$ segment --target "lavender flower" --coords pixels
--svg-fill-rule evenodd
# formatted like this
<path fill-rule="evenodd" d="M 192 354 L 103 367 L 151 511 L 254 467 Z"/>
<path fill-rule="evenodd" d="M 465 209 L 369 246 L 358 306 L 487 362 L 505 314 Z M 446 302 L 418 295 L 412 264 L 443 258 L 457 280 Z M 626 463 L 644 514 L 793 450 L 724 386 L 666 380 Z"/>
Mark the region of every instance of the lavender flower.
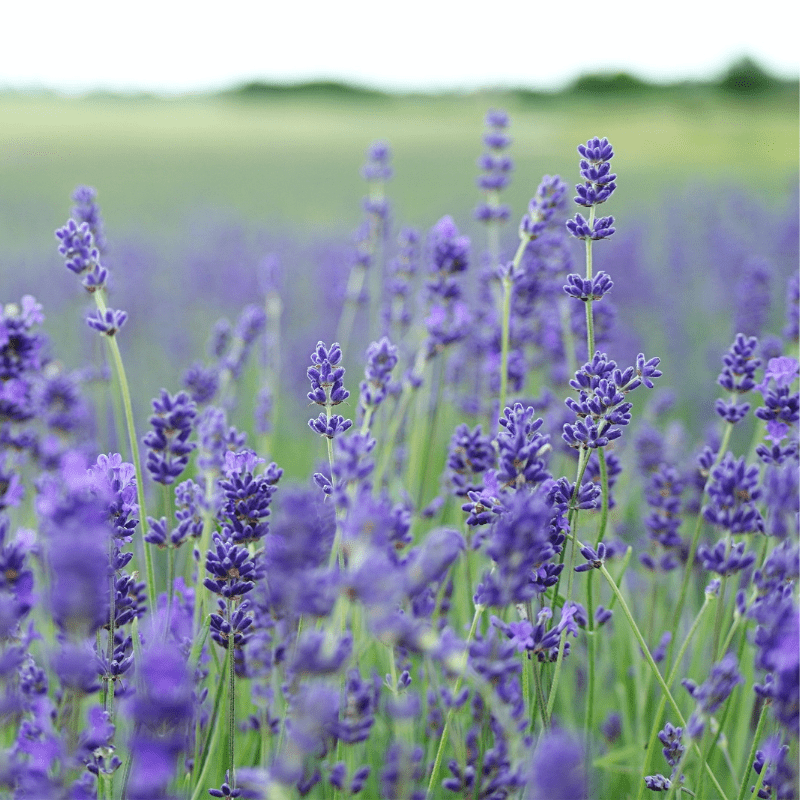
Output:
<path fill-rule="evenodd" d="M 353 422 L 338 415 L 330 415 L 330 409 L 346 400 L 350 393 L 343 386 L 344 367 L 339 366 L 343 354 L 338 343 L 333 343 L 329 349 L 323 342 L 319 341 L 315 350 L 311 355 L 312 365 L 306 370 L 312 389 L 307 395 L 310 401 L 326 408 L 326 413 L 321 413 L 318 419 L 309 420 L 309 428 L 331 439 L 350 428 Z"/>
<path fill-rule="evenodd" d="M 526 485 L 531 487 L 541 483 L 551 477 L 546 468 L 543 456 L 550 450 L 549 437 L 538 433 L 543 423 L 541 418 L 533 420 L 534 408 L 530 406 L 524 409 L 521 403 L 516 403 L 513 408 L 506 407 L 498 423 L 506 431 L 500 431 L 497 437 L 498 464 L 497 478 L 505 489 L 513 487 L 516 491 Z"/>
<path fill-rule="evenodd" d="M 104 288 L 108 277 L 108 271 L 100 264 L 100 253 L 97 247 L 90 227 L 87 222 L 77 223 L 71 218 L 65 226 L 55 232 L 56 237 L 60 242 L 58 252 L 65 257 L 65 266 L 75 274 L 83 277 L 82 284 L 87 291 L 91 293 Z"/>
<path fill-rule="evenodd" d="M 256 565 L 246 548 L 229 542 L 225 542 L 219 534 L 214 534 L 214 548 L 208 551 L 206 562 L 206 571 L 212 576 L 204 580 L 204 585 L 211 591 L 226 598 L 230 598 L 244 595 L 252 589 L 256 576 Z"/>
<path fill-rule="evenodd" d="M 196 414 L 196 406 L 185 392 L 180 392 L 174 397 L 162 388 L 160 398 L 152 401 L 154 415 L 149 418 L 153 429 L 143 439 L 144 445 L 149 448 L 146 467 L 155 481 L 166 485 L 172 484 L 183 471 L 188 463 L 190 453 L 195 449 L 196 444 L 188 441 Z"/>
<path fill-rule="evenodd" d="M 127 312 L 107 308 L 103 311 L 98 310 L 86 317 L 86 322 L 89 327 L 102 334 L 112 337 L 122 328 L 127 319 Z"/>
<path fill-rule="evenodd" d="M 708 522 L 737 534 L 763 531 L 764 521 L 756 505 L 763 495 L 759 483 L 759 470 L 757 466 L 747 466 L 743 457 L 735 461 L 731 453 L 727 453 L 719 465 L 713 469 L 707 490 L 710 502 L 703 509 L 703 516 Z"/>
<path fill-rule="evenodd" d="M 379 341 L 371 343 L 367 351 L 367 364 L 365 370 L 365 380 L 360 385 L 360 404 L 365 414 L 369 409 L 373 412 L 384 400 L 389 390 L 392 370 L 396 365 L 398 360 L 397 349 L 384 335 Z"/>
<path fill-rule="evenodd" d="M 616 188 L 616 176 L 610 172 L 610 160 L 614 155 L 613 150 L 607 139 L 595 138 L 578 147 L 578 152 L 583 157 L 580 163 L 580 170 L 585 183 L 576 186 L 577 195 L 574 199 L 576 204 L 592 209 L 590 221 L 585 220 L 581 214 L 576 214 L 574 220 L 566 221 L 567 228 L 574 237 L 581 239 L 599 240 L 610 236 L 616 231 L 613 227 L 614 217 L 605 217 L 593 219 L 594 208 L 607 201 Z"/>
<path fill-rule="evenodd" d="M 520 223 L 519 234 L 521 239 L 525 238 L 532 241 L 540 237 L 551 222 L 556 211 L 563 207 L 567 184 L 558 176 L 545 175 L 542 179 L 535 195 L 530 201 L 527 211 Z"/>

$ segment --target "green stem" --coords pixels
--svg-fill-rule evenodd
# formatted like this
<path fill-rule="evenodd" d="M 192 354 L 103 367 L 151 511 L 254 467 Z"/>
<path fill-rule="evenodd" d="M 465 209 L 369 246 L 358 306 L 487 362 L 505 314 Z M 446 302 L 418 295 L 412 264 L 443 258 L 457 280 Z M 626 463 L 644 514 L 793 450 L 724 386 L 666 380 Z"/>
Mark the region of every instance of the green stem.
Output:
<path fill-rule="evenodd" d="M 377 461 L 374 482 L 376 492 L 381 492 L 383 478 L 392 457 L 395 453 L 395 444 L 402 424 L 407 412 L 413 395 L 416 391 L 415 382 L 421 380 L 424 368 L 427 362 L 425 344 L 418 351 L 412 371 L 412 377 L 415 381 L 408 379 L 403 382 L 401 392 L 394 410 L 390 417 L 386 440 L 383 445 L 381 460 Z"/>
<path fill-rule="evenodd" d="M 587 359 L 592 360 L 595 349 L 595 343 L 592 308 L 592 300 L 588 299 L 585 304 L 587 335 Z M 585 239 L 586 263 L 586 278 L 591 281 L 593 275 L 592 252 L 592 239 Z M 590 228 L 593 226 L 596 210 L 592 205 L 589 210 L 589 215 L 588 224 Z"/>
<path fill-rule="evenodd" d="M 673 614 L 671 629 L 674 641 L 688 590 L 688 585 L 691 577 L 694 561 L 694 555 L 696 551 L 702 527 L 703 518 L 701 509 L 697 516 L 695 528 L 690 546 L 680 591 Z M 720 447 L 714 462 L 709 470 L 709 474 L 704 484 L 701 501 L 705 494 L 711 480 L 711 474 L 713 470 L 721 461 L 727 449 L 733 429 L 733 424 L 728 424 L 725 429 Z M 668 656 L 668 662 L 671 655 L 671 646 Z"/>
<path fill-rule="evenodd" d="M 637 798 L 641 800 L 645 789 L 644 778 L 650 771 L 651 760 L 657 749 L 656 743 L 658 731 L 660 730 L 662 717 L 666 704 L 666 697 L 662 694 L 657 711 L 654 717 L 645 757 L 643 768 L 642 777 Z M 678 672 L 679 667 L 690 642 L 694 636 L 707 609 L 715 599 L 714 595 L 707 594 L 703 605 L 695 618 L 689 631 L 682 644 L 666 682 L 668 686 L 672 685 Z"/>
<path fill-rule="evenodd" d="M 508 375 L 508 362 L 510 343 L 510 327 L 511 301 L 513 289 L 513 282 L 512 277 L 519 267 L 525 250 L 531 239 L 527 236 L 522 236 L 512 263 L 511 274 L 503 274 L 501 279 L 502 291 L 501 332 L 500 394 L 499 399 L 499 415 L 502 415 L 507 403 Z"/>
<path fill-rule="evenodd" d="M 567 578 L 567 593 L 562 609 L 562 615 L 569 606 L 572 600 L 574 568 L 576 556 L 576 550 L 578 518 L 578 509 L 574 504 L 577 500 L 580 485 L 590 456 L 587 450 L 580 450 L 575 486 L 572 495 L 568 517 L 571 542 L 570 561 L 567 567 L 568 571 Z M 566 639 L 566 633 L 560 637 L 557 657 L 546 710 L 546 717 L 549 722 L 551 718 L 562 666 L 564 658 L 564 651 Z M 558 587 L 554 587 L 555 592 Z"/>
<path fill-rule="evenodd" d="M 229 667 L 228 674 L 229 714 L 229 784 L 234 790 L 236 786 L 235 773 L 235 661 L 235 636 L 231 622 L 232 612 L 232 601 L 229 597 L 227 604 L 227 620 L 229 628 L 228 641 L 228 663 Z"/>
<path fill-rule="evenodd" d="M 426 794 L 426 798 L 432 797 L 433 787 L 435 786 L 448 736 L 454 710 L 452 706 L 447 713 Z M 454 697 L 458 696 L 468 664 L 467 655 L 469 646 L 475 635 L 481 615 L 485 609 L 485 605 L 477 604 L 475 610 L 471 626 L 465 644 L 465 649 L 462 659 L 463 663 L 461 668 L 452 693 Z"/>
<path fill-rule="evenodd" d="M 207 728 L 209 734 L 201 751 L 200 759 L 195 762 L 193 769 L 193 777 L 199 769 L 190 800 L 198 800 L 203 793 L 207 792 L 206 775 L 213 761 L 210 757 L 215 748 L 224 725 L 218 724 L 224 691 L 227 682 L 220 674 L 220 679 L 217 685 L 212 713 Z M 230 652 L 226 649 L 226 659 L 230 657 Z M 223 669 L 227 666 L 227 662 L 224 663 Z"/>
<path fill-rule="evenodd" d="M 622 594 L 605 566 L 601 565 L 600 570 L 615 595 L 624 614 L 652 672 L 673 709 L 681 726 L 686 729 L 686 722 L 678 706 L 656 664 Z M 703 762 L 706 771 L 723 799 L 728 800 L 715 775 L 707 763 Z M 697 744 L 692 743 L 696 751 L 702 760 L 702 755 Z"/>
<path fill-rule="evenodd" d="M 747 793 L 750 773 L 753 768 L 753 764 L 757 748 L 762 735 L 766 720 L 768 703 L 763 702 L 752 744 L 745 767 L 741 782 L 737 800 L 744 800 Z M 757 797 L 760 788 L 767 771 L 768 763 L 765 763 L 759 776 L 758 783 L 753 792 L 751 797 Z"/>
<path fill-rule="evenodd" d="M 510 322 L 511 300 L 513 285 L 510 276 L 505 276 L 501 279 L 502 291 L 502 307 L 501 320 L 502 324 L 501 343 L 500 382 L 499 407 L 499 414 L 502 415 L 506 406 L 508 385 L 508 363 L 510 340 Z"/>
<path fill-rule="evenodd" d="M 132 462 L 135 469 L 137 481 L 137 498 L 141 528 L 143 539 L 147 531 L 147 517 L 144 493 L 143 471 L 142 471 L 131 401 L 130 391 L 119 347 L 115 336 L 106 336 L 106 340 L 109 346 L 118 380 L 121 394 L 128 433 Z M 143 541 L 146 566 L 148 600 L 151 611 L 156 609 L 156 597 L 154 573 L 151 555 L 148 543 Z M 93 292 L 96 304 L 101 313 L 105 313 L 107 308 L 101 291 Z"/>

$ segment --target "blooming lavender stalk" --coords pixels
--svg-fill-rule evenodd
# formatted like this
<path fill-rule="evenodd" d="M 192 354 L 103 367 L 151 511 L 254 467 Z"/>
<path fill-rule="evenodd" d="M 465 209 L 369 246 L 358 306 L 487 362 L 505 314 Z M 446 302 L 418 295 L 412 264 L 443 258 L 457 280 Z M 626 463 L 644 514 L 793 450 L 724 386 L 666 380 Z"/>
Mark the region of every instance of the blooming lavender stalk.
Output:
<path fill-rule="evenodd" d="M 587 342 L 588 353 L 592 354 L 595 348 L 592 303 L 595 298 L 600 299 L 613 285 L 605 273 L 593 276 L 592 257 L 592 242 L 610 237 L 615 231 L 613 217 L 595 218 L 597 206 L 607 201 L 616 189 L 616 175 L 611 173 L 610 161 L 614 154 L 608 139 L 595 137 L 577 147 L 581 157 L 580 170 L 585 183 L 576 186 L 577 195 L 574 199 L 576 204 L 589 209 L 589 217 L 586 221 L 580 213 L 566 223 L 568 231 L 576 238 L 586 240 L 586 277 L 570 276 L 570 285 L 564 289 L 567 293 L 584 301 L 586 306 Z"/>
<path fill-rule="evenodd" d="M 100 262 L 100 250 L 95 241 L 92 224 L 95 232 L 99 231 L 99 211 L 95 208 L 82 214 L 86 218 L 79 224 L 71 218 L 65 226 L 54 233 L 60 242 L 58 250 L 65 258 L 66 267 L 78 275 L 83 275 L 82 286 L 94 296 L 98 313 L 88 318 L 89 325 L 104 334 L 110 350 L 120 389 L 128 433 L 132 462 L 136 470 L 137 480 L 138 504 L 142 521 L 147 519 L 143 488 L 144 484 L 129 387 L 120 351 L 115 334 L 126 319 L 125 313 L 108 309 L 104 297 L 104 289 L 108 273 Z M 149 550 L 145 547 L 148 595 L 150 607 L 155 609 L 155 584 L 153 567 Z M 94 202 L 94 194 L 83 186 L 76 194 L 76 200 L 84 206 Z"/>
<path fill-rule="evenodd" d="M 308 424 L 311 429 L 327 439 L 328 457 L 331 470 L 333 469 L 333 452 L 332 441 L 337 435 L 346 431 L 352 426 L 352 421 L 332 412 L 333 407 L 345 401 L 349 396 L 349 391 L 344 388 L 343 381 L 345 370 L 340 364 L 342 357 L 342 351 L 338 342 L 334 342 L 329 349 L 323 342 L 319 341 L 315 350 L 311 355 L 312 366 L 307 368 L 307 375 L 311 385 L 311 390 L 307 396 L 310 401 L 325 408 L 318 418 L 309 420 Z"/>

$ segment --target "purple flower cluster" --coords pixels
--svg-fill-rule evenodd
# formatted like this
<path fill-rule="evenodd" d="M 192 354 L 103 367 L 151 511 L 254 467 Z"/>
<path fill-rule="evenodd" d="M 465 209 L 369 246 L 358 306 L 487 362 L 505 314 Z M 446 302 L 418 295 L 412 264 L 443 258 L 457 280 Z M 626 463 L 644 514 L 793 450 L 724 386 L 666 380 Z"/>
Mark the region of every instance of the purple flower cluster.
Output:
<path fill-rule="evenodd" d="M 331 439 L 352 427 L 352 421 L 344 418 L 340 415 L 330 415 L 330 409 L 346 400 L 350 394 L 344 387 L 343 380 L 345 369 L 340 366 L 342 351 L 337 341 L 328 348 L 321 340 L 311 355 L 312 366 L 307 369 L 307 375 L 312 387 L 307 396 L 310 401 L 326 408 L 326 413 L 320 413 L 319 418 L 308 420 L 309 427 L 316 432 Z"/>
<path fill-rule="evenodd" d="M 591 361 L 584 365 L 570 382 L 570 386 L 578 392 L 578 399 L 569 398 L 564 402 L 577 418 L 577 422 L 564 424 L 562 438 L 570 447 L 580 449 L 593 449 L 605 446 L 622 435 L 621 427 L 629 425 L 632 404 L 625 399 L 627 394 L 642 385 L 654 389 L 653 379 L 661 377 L 662 372 L 656 368 L 660 362 L 659 357 L 646 360 L 643 354 L 638 354 L 636 366 L 628 367 L 624 372 L 617 368 L 616 363 L 598 351 Z"/>
<path fill-rule="evenodd" d="M 147 468 L 154 480 L 165 485 L 171 484 L 181 475 L 188 463 L 190 454 L 196 447 L 196 443 L 188 441 L 193 429 L 193 423 L 196 416 L 196 405 L 184 391 L 172 396 L 162 388 L 160 397 L 151 401 L 154 413 L 150 418 L 150 423 L 154 428 L 143 438 L 143 444 L 148 447 Z"/>
<path fill-rule="evenodd" d="M 596 137 L 577 147 L 581 157 L 580 170 L 585 183 L 576 186 L 577 195 L 574 199 L 575 203 L 581 206 L 592 209 L 592 214 L 588 222 L 581 214 L 576 214 L 574 220 L 567 221 L 566 226 L 572 236 L 579 239 L 598 240 L 610 237 L 615 232 L 613 216 L 593 219 L 594 208 L 608 200 L 616 188 L 616 175 L 611 173 L 610 161 L 614 154 L 612 147 L 606 138 L 600 139 Z"/>
<path fill-rule="evenodd" d="M 104 289 L 108 276 L 108 272 L 100 263 L 100 253 L 96 244 L 92 231 L 88 222 L 76 223 L 74 219 L 70 219 L 65 226 L 55 232 L 56 237 L 60 242 L 58 251 L 65 259 L 65 266 L 75 274 L 82 277 L 82 284 L 89 293 Z"/>
<path fill-rule="evenodd" d="M 542 179 L 533 198 L 530 200 L 527 212 L 522 218 L 519 229 L 520 238 L 532 241 L 539 238 L 551 223 L 556 212 L 563 208 L 567 185 L 559 176 L 552 176 L 546 175 Z"/>
<path fill-rule="evenodd" d="M 20 305 L 8 304 L 0 311 L 0 422 L 22 422 L 35 415 L 33 388 L 38 375 L 44 364 L 45 336 L 36 329 L 44 320 L 41 307 L 31 295 L 25 295 L 22 299 Z"/>
<path fill-rule="evenodd" d="M 723 369 L 716 382 L 733 395 L 727 402 L 721 398 L 716 401 L 715 409 L 718 415 L 731 424 L 736 424 L 745 417 L 750 408 L 750 403 L 739 403 L 737 397 L 756 388 L 755 373 L 762 361 L 755 356 L 759 342 L 755 337 L 746 337 L 739 332 L 729 350 L 723 357 Z"/>
<path fill-rule="evenodd" d="M 398 361 L 398 350 L 384 335 L 379 341 L 371 343 L 367 351 L 367 364 L 365 370 L 365 380 L 360 385 L 360 405 L 363 410 L 372 409 L 373 411 L 382 403 L 390 389 L 391 379 L 391 373 Z"/>

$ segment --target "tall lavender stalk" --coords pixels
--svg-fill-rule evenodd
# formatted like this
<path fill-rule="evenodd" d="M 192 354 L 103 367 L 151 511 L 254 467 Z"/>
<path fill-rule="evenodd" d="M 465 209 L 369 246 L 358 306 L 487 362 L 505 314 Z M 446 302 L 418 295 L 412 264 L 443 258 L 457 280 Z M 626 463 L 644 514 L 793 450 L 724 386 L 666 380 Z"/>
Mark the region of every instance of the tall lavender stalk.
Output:
<path fill-rule="evenodd" d="M 96 220 L 99 212 L 90 215 L 90 220 L 78 223 L 72 218 L 55 234 L 60 243 L 58 250 L 66 259 L 65 265 L 70 271 L 82 277 L 82 286 L 93 296 L 97 309 L 96 313 L 85 320 L 90 327 L 104 335 L 111 354 L 120 389 L 127 428 L 132 462 L 136 470 L 137 482 L 137 496 L 144 534 L 146 514 L 143 475 L 135 427 L 129 386 L 116 335 L 127 319 L 127 312 L 109 308 L 105 301 L 104 292 L 109 273 L 101 263 L 101 253 L 96 241 L 96 234 L 99 229 Z M 147 575 L 147 590 L 150 607 L 155 608 L 155 581 L 150 548 L 144 547 Z M 77 190 L 76 199 L 83 198 L 84 194 Z"/>

